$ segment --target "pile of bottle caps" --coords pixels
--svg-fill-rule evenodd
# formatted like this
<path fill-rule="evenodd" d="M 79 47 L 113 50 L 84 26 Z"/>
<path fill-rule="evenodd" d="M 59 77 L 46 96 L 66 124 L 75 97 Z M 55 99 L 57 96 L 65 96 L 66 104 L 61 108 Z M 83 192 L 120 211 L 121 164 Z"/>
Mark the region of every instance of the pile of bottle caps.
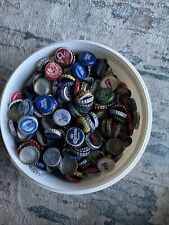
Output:
<path fill-rule="evenodd" d="M 9 123 L 9 128 L 16 142 L 18 156 L 22 163 L 27 164 L 33 172 L 39 175 L 50 173 L 57 177 L 64 179 L 70 182 L 80 182 L 83 177 L 95 174 L 111 172 L 114 168 L 116 163 L 122 156 L 125 149 L 131 145 L 133 131 L 139 127 L 140 117 L 135 100 L 131 97 L 132 93 L 124 82 L 123 82 L 113 73 L 113 69 L 109 65 L 107 59 L 103 58 L 97 58 L 93 53 L 86 51 L 73 52 L 63 47 L 56 50 L 55 55 L 43 57 L 36 62 L 34 73 L 25 82 L 22 89 L 17 91 L 11 96 L 8 113 Z"/>

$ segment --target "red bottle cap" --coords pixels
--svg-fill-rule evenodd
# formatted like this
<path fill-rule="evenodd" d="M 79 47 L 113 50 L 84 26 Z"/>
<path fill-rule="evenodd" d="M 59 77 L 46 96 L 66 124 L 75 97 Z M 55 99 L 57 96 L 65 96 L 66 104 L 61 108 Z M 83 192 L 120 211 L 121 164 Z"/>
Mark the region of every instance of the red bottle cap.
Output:
<path fill-rule="evenodd" d="M 71 176 L 67 176 L 65 177 L 67 181 L 71 182 L 72 183 L 79 183 L 81 180 L 82 179 L 77 177 L 73 175 Z"/>
<path fill-rule="evenodd" d="M 80 93 L 80 85 L 81 87 L 80 82 L 81 81 L 77 80 L 76 79 L 74 89 L 74 93 L 75 95 L 79 93 Z"/>
<path fill-rule="evenodd" d="M 12 102 L 19 99 L 23 99 L 23 95 L 21 91 L 17 91 L 13 93 L 10 100 Z"/>
<path fill-rule="evenodd" d="M 49 62 L 45 67 L 45 74 L 46 78 L 53 81 L 58 79 L 62 74 L 62 69 L 60 65 L 54 62 Z"/>
<path fill-rule="evenodd" d="M 132 137 L 133 132 L 132 121 L 131 113 L 129 112 L 128 111 L 127 118 L 127 124 L 130 137 L 131 135 Z"/>
<path fill-rule="evenodd" d="M 60 48 L 56 51 L 55 56 L 55 58 L 56 62 L 60 64 L 61 66 L 66 67 L 70 65 L 72 63 L 73 59 L 73 53 L 69 50 L 65 48 Z"/>
<path fill-rule="evenodd" d="M 35 147 L 40 151 L 41 150 L 41 146 L 40 145 L 36 140 L 30 139 L 26 141 L 30 143 L 33 145 L 35 146 L 33 147 Z"/>

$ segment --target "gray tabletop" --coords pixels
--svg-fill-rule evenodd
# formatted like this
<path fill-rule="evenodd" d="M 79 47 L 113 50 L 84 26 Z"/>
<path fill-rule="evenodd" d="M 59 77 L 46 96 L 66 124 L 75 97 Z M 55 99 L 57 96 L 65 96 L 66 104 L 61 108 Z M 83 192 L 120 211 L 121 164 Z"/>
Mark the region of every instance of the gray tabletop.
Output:
<path fill-rule="evenodd" d="M 144 225 L 152 224 L 157 225 L 169 224 L 169 139 L 168 135 L 169 129 L 169 8 L 169 0 L 158 0 L 154 1 L 148 0 L 83 0 L 0 0 L 0 86 L 2 90 L 11 73 L 26 57 L 39 48 L 59 40 L 74 39 L 86 39 L 96 41 L 108 45 L 121 53 L 133 63 L 141 74 L 149 90 L 152 102 L 153 112 L 153 126 L 150 140 L 145 152 L 139 163 L 126 177 L 116 184 L 100 192 L 81 196 L 70 196 L 52 193 L 37 186 L 22 176 L 11 163 L 2 140 L 0 146 L 0 225 L 12 224 L 17 225 L 24 225 L 33 224 L 44 225 L 48 224 L 69 225 Z"/>

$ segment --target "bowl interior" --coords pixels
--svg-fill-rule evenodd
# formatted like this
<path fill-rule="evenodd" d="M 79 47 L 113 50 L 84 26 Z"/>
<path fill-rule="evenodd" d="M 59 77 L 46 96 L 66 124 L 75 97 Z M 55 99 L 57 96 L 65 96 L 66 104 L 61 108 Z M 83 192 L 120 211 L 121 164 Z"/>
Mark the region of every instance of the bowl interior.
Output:
<path fill-rule="evenodd" d="M 148 93 L 144 83 L 140 76 L 133 66 L 124 58 L 118 53 L 109 48 L 99 44 L 85 41 L 72 41 L 68 42 L 62 42 L 51 45 L 36 52 L 24 61 L 15 71 L 8 82 L 4 91 L 1 102 L 1 129 L 4 142 L 9 153 L 13 161 L 17 168 L 40 185 L 50 190 L 62 193 L 77 194 L 87 193 L 99 190 L 109 186 L 121 179 L 126 174 L 131 170 L 140 158 L 144 151 L 149 138 L 151 127 L 151 106 Z M 111 173 L 96 175 L 83 179 L 81 183 L 76 184 L 65 182 L 50 175 L 39 176 L 33 173 L 29 168 L 29 167 L 21 163 L 18 158 L 14 140 L 9 130 L 7 114 L 10 97 L 13 92 L 20 89 L 25 81 L 33 72 L 36 61 L 54 52 L 59 47 L 66 47 L 74 51 L 87 50 L 91 51 L 98 57 L 103 58 L 107 58 L 114 72 L 122 81 L 126 82 L 129 88 L 132 92 L 132 96 L 135 98 L 141 118 L 139 129 L 134 131 L 132 145 L 125 150 L 122 158 L 116 163 L 116 167 Z"/>

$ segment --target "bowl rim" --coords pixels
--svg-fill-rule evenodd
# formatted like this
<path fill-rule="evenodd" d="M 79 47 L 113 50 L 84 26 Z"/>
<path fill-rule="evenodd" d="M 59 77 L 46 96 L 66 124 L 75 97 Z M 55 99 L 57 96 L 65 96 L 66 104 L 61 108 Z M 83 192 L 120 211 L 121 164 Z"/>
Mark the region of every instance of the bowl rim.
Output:
<path fill-rule="evenodd" d="M 87 194 L 102 190 L 114 184 L 119 181 L 127 175 L 135 166 L 138 162 L 142 156 L 144 152 L 149 141 L 152 125 L 152 107 L 149 93 L 144 81 L 141 76 L 140 74 L 134 66 L 122 55 L 117 51 L 103 44 L 97 42 L 86 40 L 67 40 L 63 41 L 58 41 L 46 46 L 40 48 L 31 54 L 23 61 L 17 67 L 12 73 L 4 86 L 3 90 L 1 94 L 0 105 L 0 110 L 1 112 L 2 105 L 2 101 L 3 95 L 7 85 L 11 78 L 20 67 L 26 62 L 28 58 L 30 58 L 35 54 L 38 52 L 42 51 L 53 46 L 53 48 L 57 45 L 63 43 L 82 43 L 95 45 L 95 46 L 103 48 L 112 53 L 122 60 L 129 69 L 132 70 L 135 75 L 138 79 L 141 84 L 143 90 L 146 97 L 147 109 L 148 114 L 147 117 L 148 117 L 147 122 L 147 128 L 145 136 L 141 147 L 139 152 L 135 157 L 133 161 L 128 164 L 127 168 L 123 168 L 118 176 L 114 178 L 114 179 L 103 184 L 99 185 L 95 187 L 72 191 L 57 190 L 46 185 L 42 184 L 38 182 L 30 176 L 25 173 L 17 164 L 12 158 L 6 146 L 4 138 L 3 133 L 1 122 L 1 115 L 0 118 L 0 127 L 3 140 L 4 144 L 12 162 L 15 166 L 21 173 L 22 174 L 30 179 L 39 186 L 51 191 L 58 193 L 65 194 L 75 194 L 73 195 Z"/>

